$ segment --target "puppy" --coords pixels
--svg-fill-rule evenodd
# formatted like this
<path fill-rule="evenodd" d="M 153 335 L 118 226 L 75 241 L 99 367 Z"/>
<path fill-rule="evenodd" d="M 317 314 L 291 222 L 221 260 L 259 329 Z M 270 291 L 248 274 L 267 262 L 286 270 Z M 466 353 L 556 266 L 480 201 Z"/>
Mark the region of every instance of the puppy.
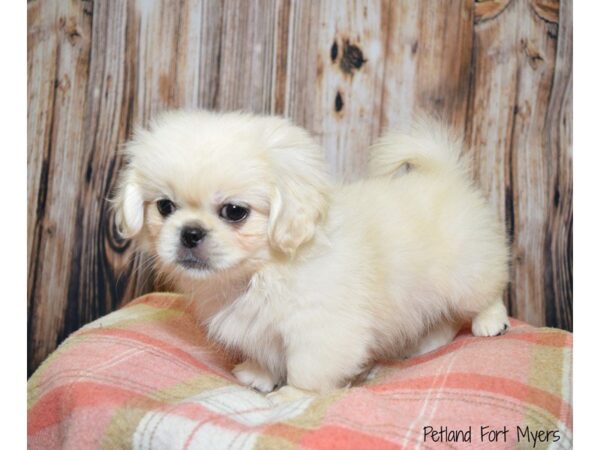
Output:
<path fill-rule="evenodd" d="M 346 385 L 379 358 L 392 358 L 423 353 L 451 341 L 463 321 L 472 321 L 472 333 L 478 336 L 492 336 L 503 332 L 509 325 L 501 294 L 508 280 L 508 250 L 503 229 L 480 193 L 468 179 L 467 171 L 459 156 L 461 147 L 442 127 L 434 123 L 423 124 L 406 133 L 389 133 L 370 149 L 369 178 L 352 184 L 337 185 L 328 176 L 321 150 L 306 132 L 281 118 L 234 113 L 217 114 L 201 111 L 165 113 L 146 130 L 139 130 L 126 148 L 127 165 L 122 172 L 114 201 L 117 224 L 122 233 L 155 258 L 158 271 L 170 277 L 180 291 L 190 296 L 211 338 L 242 353 L 247 359 L 233 370 L 239 381 L 265 393 L 284 383 L 304 391 L 325 392 Z"/>

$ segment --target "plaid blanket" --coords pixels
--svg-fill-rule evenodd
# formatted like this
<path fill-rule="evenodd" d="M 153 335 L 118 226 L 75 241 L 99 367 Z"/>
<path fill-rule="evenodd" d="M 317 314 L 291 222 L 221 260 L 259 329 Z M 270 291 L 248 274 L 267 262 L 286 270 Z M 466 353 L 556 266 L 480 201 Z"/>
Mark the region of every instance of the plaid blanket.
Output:
<path fill-rule="evenodd" d="M 32 449 L 235 449 L 268 449 L 313 448 L 327 449 L 448 448 L 572 448 L 572 334 L 557 329 L 535 328 L 514 319 L 507 335 L 490 338 L 477 338 L 464 331 L 450 344 L 429 354 L 407 360 L 380 362 L 360 386 L 339 390 L 327 395 L 299 399 L 276 405 L 260 393 L 239 385 L 230 373 L 234 360 L 210 344 L 194 322 L 185 298 L 172 294 L 149 294 L 88 325 L 69 337 L 40 367 L 28 381 L 28 446 Z"/>

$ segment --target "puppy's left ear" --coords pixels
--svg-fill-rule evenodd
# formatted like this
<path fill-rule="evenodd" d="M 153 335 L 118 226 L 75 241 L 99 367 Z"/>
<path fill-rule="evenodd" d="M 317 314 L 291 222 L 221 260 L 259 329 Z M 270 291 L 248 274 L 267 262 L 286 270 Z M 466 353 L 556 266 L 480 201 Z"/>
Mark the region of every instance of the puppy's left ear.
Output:
<path fill-rule="evenodd" d="M 269 156 L 275 183 L 268 225 L 268 235 L 272 247 L 290 256 L 304 243 L 310 241 L 314 236 L 317 224 L 326 216 L 330 186 L 330 179 L 326 169 L 322 150 L 305 131 L 278 118 L 276 124 L 269 134 Z"/>
<path fill-rule="evenodd" d="M 113 201 L 113 206 L 115 213 L 115 222 L 120 235 L 125 238 L 131 238 L 138 234 L 142 228 L 144 220 L 144 203 L 142 190 L 136 179 L 134 171 L 131 167 L 127 167 L 121 174 Z"/>

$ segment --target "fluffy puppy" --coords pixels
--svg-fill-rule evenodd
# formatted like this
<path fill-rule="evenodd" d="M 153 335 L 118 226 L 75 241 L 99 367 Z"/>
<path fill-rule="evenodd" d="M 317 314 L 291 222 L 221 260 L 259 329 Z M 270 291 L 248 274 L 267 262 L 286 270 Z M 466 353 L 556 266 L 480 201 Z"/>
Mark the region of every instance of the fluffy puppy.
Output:
<path fill-rule="evenodd" d="M 335 185 L 327 174 L 321 150 L 305 131 L 278 117 L 260 117 L 238 113 L 218 114 L 202 112 L 169 112 L 156 119 L 147 130 L 139 130 L 126 148 L 127 164 L 122 173 L 115 198 L 116 220 L 121 232 L 154 257 L 159 271 L 171 277 L 179 290 L 191 296 L 203 325 L 213 339 L 242 353 L 247 360 L 233 370 L 240 382 L 266 392 L 283 383 L 306 391 L 325 392 L 345 385 L 368 367 L 374 360 L 423 353 L 451 341 L 462 321 L 472 320 L 472 332 L 480 337 L 499 334 L 509 325 L 501 296 L 508 279 L 507 264 L 508 252 L 503 229 L 480 193 L 468 180 L 467 171 L 459 157 L 461 146 L 436 124 L 425 124 L 406 133 L 390 133 L 372 147 L 368 179 L 347 185 Z"/>

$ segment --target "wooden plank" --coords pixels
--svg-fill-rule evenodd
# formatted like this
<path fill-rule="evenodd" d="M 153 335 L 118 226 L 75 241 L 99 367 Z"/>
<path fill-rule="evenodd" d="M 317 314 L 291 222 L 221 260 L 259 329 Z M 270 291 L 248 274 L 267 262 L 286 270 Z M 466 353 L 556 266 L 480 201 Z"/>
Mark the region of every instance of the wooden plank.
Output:
<path fill-rule="evenodd" d="M 86 96 L 91 39 L 91 19 L 88 2 L 65 2 L 45 2 L 41 5 L 28 3 L 29 11 L 36 17 L 40 32 L 32 37 L 31 48 L 41 52 L 49 51 L 48 55 L 42 55 L 37 65 L 47 58 L 55 72 L 42 69 L 38 86 L 47 86 L 43 91 L 48 93 L 47 83 L 53 84 L 53 92 L 49 97 L 50 101 L 33 97 L 30 120 L 36 120 L 35 111 L 44 110 L 43 114 L 47 114 L 46 127 L 40 135 L 30 140 L 28 154 L 41 154 L 41 168 L 33 168 L 32 176 L 39 174 L 39 194 L 33 228 L 34 240 L 30 248 L 29 261 L 36 264 L 30 268 L 29 289 L 29 331 L 30 339 L 28 351 L 30 368 L 35 367 L 57 344 L 60 339 L 59 332 L 63 326 L 68 295 L 71 261 L 79 258 L 74 237 L 82 222 L 81 210 L 77 209 L 79 189 L 83 184 L 85 176 L 84 167 L 87 155 L 83 151 L 85 136 L 84 117 L 86 109 Z"/>
<path fill-rule="evenodd" d="M 334 174 L 343 180 L 355 180 L 366 172 L 367 148 L 374 138 L 373 132 L 378 132 L 379 107 L 384 69 L 384 47 L 389 1 L 365 1 L 345 2 L 336 1 L 310 2 L 295 1 L 291 3 L 290 22 L 290 42 L 287 72 L 288 76 L 285 114 L 312 132 L 324 146 L 327 158 Z"/>
<path fill-rule="evenodd" d="M 177 68 L 175 102 L 179 107 L 190 108 L 200 107 L 210 109 L 215 109 L 217 103 L 220 81 L 221 52 L 223 17 L 223 3 L 207 0 L 190 0 L 183 2 L 181 7 L 176 54 L 176 64 Z"/>
<path fill-rule="evenodd" d="M 475 4 L 475 19 L 476 23 L 472 65 L 472 76 L 468 114 L 469 118 L 465 135 L 475 179 L 495 208 L 499 217 L 504 218 L 507 232 L 512 243 L 514 239 L 514 229 L 512 164 L 512 138 L 515 116 L 515 97 L 517 90 L 519 18 L 514 6 L 507 12 L 509 1 L 504 2 L 481 2 Z M 519 309 L 513 304 L 517 296 L 516 285 L 512 282 L 504 297 L 510 314 L 515 315 Z M 511 280 L 514 280 L 515 266 L 511 265 Z"/>
<path fill-rule="evenodd" d="M 136 22 L 132 24 L 137 31 L 138 36 L 135 42 L 128 45 L 136 45 L 135 62 L 137 66 L 137 74 L 134 98 L 136 99 L 133 117 L 133 125 L 144 125 L 159 112 L 176 107 L 177 69 L 176 58 L 179 32 L 181 25 L 181 2 L 135 0 L 135 11 L 132 19 Z"/>
<path fill-rule="evenodd" d="M 135 287 L 135 283 L 129 283 L 130 264 L 127 244 L 120 241 L 110 226 L 110 206 L 106 199 L 110 197 L 112 184 L 120 161 L 117 152 L 119 145 L 127 138 L 130 109 L 128 102 L 128 86 L 126 82 L 127 3 L 101 2 L 95 4 L 92 14 L 91 49 L 88 67 L 89 80 L 86 94 L 85 133 L 80 151 L 83 158 L 83 178 L 78 181 L 77 209 L 80 221 L 73 237 L 73 245 L 76 250 L 70 262 L 67 318 L 61 332 L 62 339 L 93 318 L 106 314 L 119 306 L 126 291 L 130 288 Z"/>
<path fill-rule="evenodd" d="M 572 243 L 573 239 L 573 187 L 572 142 L 573 35 L 572 4 L 571 0 L 563 0 L 560 5 L 556 63 L 552 82 L 552 86 L 543 133 L 550 154 L 547 163 L 549 171 L 549 189 L 548 196 L 549 214 L 545 231 L 544 273 L 545 277 L 545 323 L 572 331 L 573 283 L 572 267 L 573 263 Z"/>
<path fill-rule="evenodd" d="M 473 2 L 469 0 L 454 0 L 442 2 L 431 0 L 415 2 L 407 0 L 392 2 L 387 16 L 390 23 L 386 46 L 384 84 L 383 94 L 381 98 L 381 122 L 379 131 L 408 122 L 415 113 L 426 113 L 437 116 L 451 125 L 461 134 L 465 126 L 469 87 L 473 40 Z"/>
<path fill-rule="evenodd" d="M 28 265 L 28 293 L 35 283 L 36 267 L 38 263 L 37 255 L 43 230 L 42 222 L 46 204 L 47 191 L 46 187 L 48 174 L 52 117 L 54 112 L 55 84 L 55 77 L 57 61 L 57 35 L 53 29 L 54 5 L 48 2 L 29 2 L 28 7 L 28 34 L 27 38 L 28 50 L 28 141 L 27 155 L 28 175 L 28 241 L 27 245 Z M 31 312 L 31 295 L 28 295 L 28 311 Z"/>
<path fill-rule="evenodd" d="M 291 0 L 282 0 L 277 2 L 276 10 L 277 24 L 277 35 L 275 41 L 275 62 L 273 67 L 274 73 L 274 80 L 272 88 L 272 95 L 271 114 L 284 115 L 286 106 L 287 92 L 289 50 L 291 42 L 290 29 Z"/>
<path fill-rule="evenodd" d="M 276 53 L 277 24 L 276 8 L 277 0 L 257 0 L 242 2 L 234 0 L 225 0 L 223 11 L 222 43 L 220 57 L 219 91 L 216 104 L 217 110 L 244 110 L 259 113 L 270 113 L 272 106 L 273 81 Z"/>
<path fill-rule="evenodd" d="M 476 10 L 475 47 L 473 63 L 474 79 L 470 109 L 472 123 L 468 131 L 470 143 L 474 150 L 476 177 L 489 195 L 499 212 L 506 218 L 507 228 L 512 238 L 513 252 L 511 286 L 507 300 L 510 313 L 535 325 L 541 325 L 545 323 L 544 292 L 544 230 L 548 206 L 548 187 L 547 160 L 549 148 L 543 138 L 543 131 L 555 65 L 556 45 L 556 24 L 548 21 L 538 15 L 530 2 L 525 0 L 515 0 L 507 4 L 500 2 L 496 10 Z"/>
<path fill-rule="evenodd" d="M 514 220 L 513 262 L 515 269 L 513 280 L 517 294 L 515 298 L 518 314 L 533 325 L 544 325 L 545 321 L 545 249 L 545 230 L 548 212 L 550 207 L 550 181 L 548 171 L 548 160 L 551 151 L 543 134 L 554 73 L 556 54 L 556 24 L 548 22 L 533 12 L 527 1 L 516 4 L 520 22 L 519 33 L 519 79 L 516 95 L 516 114 L 513 128 L 512 155 L 513 202 Z"/>

